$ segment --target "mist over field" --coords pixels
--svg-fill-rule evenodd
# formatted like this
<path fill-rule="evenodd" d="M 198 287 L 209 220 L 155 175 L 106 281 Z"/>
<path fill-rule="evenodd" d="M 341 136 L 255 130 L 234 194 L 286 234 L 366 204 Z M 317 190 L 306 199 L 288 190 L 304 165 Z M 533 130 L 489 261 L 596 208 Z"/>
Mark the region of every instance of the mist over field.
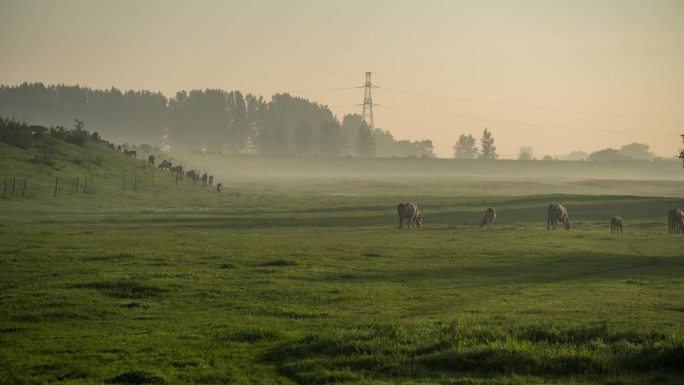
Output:
<path fill-rule="evenodd" d="M 80 384 L 372 384 L 376 385 L 681 384 L 684 373 L 684 129 L 681 124 L 684 107 L 684 3 L 675 0 L 578 2 L 517 0 L 281 2 L 82 1 L 55 2 L 0 0 L 0 307 L 0 385 Z"/>

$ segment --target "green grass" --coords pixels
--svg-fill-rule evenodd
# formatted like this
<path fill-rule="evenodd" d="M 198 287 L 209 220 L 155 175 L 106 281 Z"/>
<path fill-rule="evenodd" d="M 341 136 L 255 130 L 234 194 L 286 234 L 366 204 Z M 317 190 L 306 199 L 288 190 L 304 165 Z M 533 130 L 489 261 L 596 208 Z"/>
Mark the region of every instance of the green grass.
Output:
<path fill-rule="evenodd" d="M 399 179 L 405 160 L 394 170 L 385 161 L 364 160 L 368 170 L 382 168 L 379 174 L 298 176 L 271 179 L 215 173 L 228 189 L 222 194 L 157 171 L 151 184 L 152 169 L 141 162 L 93 146 L 83 149 L 64 144 L 60 170 L 43 169 L 29 161 L 31 153 L 0 146 L 0 165 L 5 176 L 30 175 L 34 185 L 31 196 L 0 199 L 0 384 L 145 384 L 273 384 L 531 384 L 679 384 L 684 358 L 684 236 L 667 234 L 666 213 L 672 206 L 684 206 L 682 179 L 643 181 L 622 180 L 490 179 L 480 176 L 422 175 L 418 170 Z M 396 203 L 410 199 L 418 203 L 425 218 L 422 231 L 397 231 Z M 87 194 L 64 191 L 53 198 L 49 180 L 87 174 L 95 175 L 96 191 Z M 553 200 L 567 205 L 574 229 L 546 232 L 546 205 Z M 497 208 L 496 229 L 490 233 L 477 227 L 486 207 Z M 608 221 L 613 214 L 625 217 L 625 234 L 610 235 Z M 101 166 L 68 161 L 84 153 L 105 157 Z M 140 189 L 121 188 L 122 175 L 140 175 Z M 255 170 L 273 164 L 273 160 L 241 160 L 246 168 L 253 161 Z"/>

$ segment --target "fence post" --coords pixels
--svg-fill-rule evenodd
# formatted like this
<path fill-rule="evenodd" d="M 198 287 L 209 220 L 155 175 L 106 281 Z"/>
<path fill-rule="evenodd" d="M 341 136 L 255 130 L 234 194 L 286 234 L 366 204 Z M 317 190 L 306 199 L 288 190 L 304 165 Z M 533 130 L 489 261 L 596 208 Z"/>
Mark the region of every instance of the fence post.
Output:
<path fill-rule="evenodd" d="M 84 185 L 83 193 L 85 194 L 86 192 L 87 184 L 88 180 L 88 176 L 85 176 Z"/>
<path fill-rule="evenodd" d="M 27 182 L 27 178 L 25 176 L 24 180 L 22 192 L 22 197 L 26 196 L 25 195 L 26 186 Z"/>
<path fill-rule="evenodd" d="M 90 193 L 93 194 L 93 177 L 91 174 L 90 181 L 91 181 L 90 186 Z"/>
<path fill-rule="evenodd" d="M 55 180 L 54 197 L 58 196 L 57 195 L 58 187 L 58 177 L 56 177 Z"/>
<path fill-rule="evenodd" d="M 16 178 L 16 177 L 13 177 L 12 190 L 12 194 L 13 196 L 15 192 Z"/>
<path fill-rule="evenodd" d="M 176 172 L 176 176 L 175 181 L 176 187 L 178 184 L 178 172 Z"/>

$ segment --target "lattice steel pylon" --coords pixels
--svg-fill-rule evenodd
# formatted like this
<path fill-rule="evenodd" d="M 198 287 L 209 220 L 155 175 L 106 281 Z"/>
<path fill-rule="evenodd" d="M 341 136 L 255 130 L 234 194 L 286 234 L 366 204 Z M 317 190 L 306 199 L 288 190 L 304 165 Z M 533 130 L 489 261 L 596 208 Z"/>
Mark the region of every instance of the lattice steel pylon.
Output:
<path fill-rule="evenodd" d="M 373 87 L 371 81 L 371 72 L 366 72 L 365 92 L 364 99 L 363 108 L 362 119 L 368 126 L 372 130 L 374 130 L 373 105 L 371 90 Z"/>

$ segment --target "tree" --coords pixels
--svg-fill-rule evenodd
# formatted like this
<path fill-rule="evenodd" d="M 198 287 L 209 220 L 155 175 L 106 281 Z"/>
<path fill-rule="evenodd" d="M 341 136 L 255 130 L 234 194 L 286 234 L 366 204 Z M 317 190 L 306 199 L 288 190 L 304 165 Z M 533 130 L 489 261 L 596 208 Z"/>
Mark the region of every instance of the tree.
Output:
<path fill-rule="evenodd" d="M 247 113 L 247 108 L 245 100 L 240 91 L 234 91 L 226 95 L 226 99 L 228 108 L 227 115 L 228 125 L 226 135 L 226 145 L 230 151 L 238 153 L 243 152 L 247 149 L 249 140 L 251 136 L 249 123 Z"/>
<path fill-rule="evenodd" d="M 624 156 L 639 160 L 651 160 L 656 156 L 651 152 L 649 152 L 649 146 L 645 144 L 637 143 L 630 143 L 632 144 L 623 145 L 619 152 Z"/>
<path fill-rule="evenodd" d="M 359 132 L 359 128 L 363 122 L 361 115 L 357 114 L 348 114 L 344 116 L 342 122 L 342 129 L 347 139 L 348 143 L 354 143 L 356 140 Z"/>
<path fill-rule="evenodd" d="M 681 158 L 683 162 L 683 168 L 684 166 L 684 149 L 680 149 L 679 158 Z M 682 136 L 682 142 L 684 145 L 684 135 L 680 135 Z"/>
<path fill-rule="evenodd" d="M 528 146 L 522 146 L 519 150 L 518 156 L 518 160 L 532 160 L 534 159 L 532 147 Z"/>
<path fill-rule="evenodd" d="M 481 142 L 481 148 L 480 153 L 478 159 L 491 160 L 498 158 L 498 154 L 496 152 L 496 148 L 494 145 L 494 139 L 489 131 L 485 128 L 482 135 Z"/>
<path fill-rule="evenodd" d="M 436 157 L 433 151 L 434 151 L 434 145 L 432 141 L 430 140 L 422 140 L 420 141 L 414 142 L 419 156 L 423 158 L 434 158 Z"/>
<path fill-rule="evenodd" d="M 374 132 L 369 127 L 366 122 L 362 121 L 358 129 L 358 134 L 356 139 L 354 145 L 356 152 L 359 156 L 366 157 L 374 157 L 376 153 L 376 145 Z"/>
<path fill-rule="evenodd" d="M 307 121 L 298 127 L 295 132 L 294 137 L 294 145 L 298 155 L 303 155 L 307 156 L 312 155 L 315 148 L 316 142 L 316 138 L 315 133 L 311 126 Z"/>
<path fill-rule="evenodd" d="M 454 158 L 459 159 L 475 159 L 478 155 L 478 150 L 475 144 L 476 140 L 472 135 L 464 136 L 466 135 L 460 135 L 457 143 L 453 146 L 454 152 Z"/>
<path fill-rule="evenodd" d="M 548 155 L 544 155 L 542 159 L 544 161 L 553 161 L 554 159 L 553 157 L 547 154 Z"/>
<path fill-rule="evenodd" d="M 623 161 L 629 159 L 623 155 L 618 150 L 611 148 L 604 149 L 594 152 L 589 155 L 589 159 L 595 161 Z"/>
<path fill-rule="evenodd" d="M 578 161 L 588 159 L 589 155 L 589 153 L 582 151 L 576 150 L 571 152 L 567 155 L 561 158 L 561 159 L 568 160 L 573 160 Z"/>
<path fill-rule="evenodd" d="M 318 150 L 319 154 L 329 156 L 339 156 L 344 149 L 347 141 L 340 124 L 336 121 L 322 121 L 319 126 L 319 133 Z"/>

